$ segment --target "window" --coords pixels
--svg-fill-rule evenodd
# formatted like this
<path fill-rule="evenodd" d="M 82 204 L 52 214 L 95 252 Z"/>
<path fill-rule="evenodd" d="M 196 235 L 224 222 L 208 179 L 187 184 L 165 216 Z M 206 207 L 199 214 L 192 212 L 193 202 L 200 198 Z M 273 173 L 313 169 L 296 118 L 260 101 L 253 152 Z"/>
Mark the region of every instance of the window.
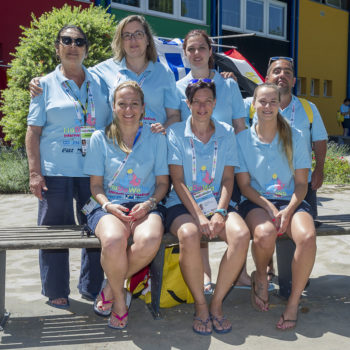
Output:
<path fill-rule="evenodd" d="M 326 4 L 334 7 L 341 8 L 341 0 L 326 0 L 326 2 L 325 0 Z"/>
<path fill-rule="evenodd" d="M 197 23 L 201 24 L 205 24 L 207 0 L 134 0 L 112 0 L 112 7 L 132 11 L 139 12 L 143 14 L 147 14 L 170 18 L 173 19 L 179 19 L 184 21 Z"/>
<path fill-rule="evenodd" d="M 305 97 L 306 93 L 306 78 L 305 77 L 301 77 L 297 78 L 296 84 L 297 86 L 297 95 L 299 96 L 304 95 Z"/>
<path fill-rule="evenodd" d="M 331 97 L 332 95 L 332 81 L 330 80 L 324 80 L 323 87 L 323 96 L 326 97 Z"/>
<path fill-rule="evenodd" d="M 286 33 L 287 15 L 287 3 L 275 0 L 222 0 L 222 21 L 224 29 L 245 32 L 254 32 L 262 36 L 271 37 L 277 39 L 285 40 L 287 35 Z"/>
<path fill-rule="evenodd" d="M 222 21 L 223 25 L 239 28 L 241 27 L 241 11 L 242 7 L 241 4 L 241 0 L 231 1 L 233 0 L 223 0 L 222 9 Z"/>
<path fill-rule="evenodd" d="M 246 7 L 246 29 L 249 30 L 257 32 L 263 32 L 264 30 L 264 4 L 262 0 L 247 0 Z"/>
<path fill-rule="evenodd" d="M 311 79 L 310 94 L 312 96 L 319 96 L 320 90 L 320 80 L 318 79 L 313 78 Z"/>

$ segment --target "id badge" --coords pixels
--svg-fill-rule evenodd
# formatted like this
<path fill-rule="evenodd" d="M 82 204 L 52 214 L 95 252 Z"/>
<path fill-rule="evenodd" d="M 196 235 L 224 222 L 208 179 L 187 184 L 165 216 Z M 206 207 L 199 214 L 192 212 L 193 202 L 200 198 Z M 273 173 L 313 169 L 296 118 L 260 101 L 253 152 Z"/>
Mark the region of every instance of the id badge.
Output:
<path fill-rule="evenodd" d="M 217 202 L 211 190 L 209 189 L 210 190 L 205 190 L 197 192 L 193 195 L 193 197 L 205 216 L 209 216 L 214 214 L 214 212 L 217 208 Z"/>
<path fill-rule="evenodd" d="M 87 202 L 81 210 L 83 214 L 87 215 L 91 213 L 93 210 L 99 206 L 98 202 L 91 196 Z"/>
<path fill-rule="evenodd" d="M 84 126 L 80 128 L 81 144 L 82 156 L 85 156 L 87 151 L 88 146 L 93 132 L 95 131 L 95 127 L 89 126 Z"/>

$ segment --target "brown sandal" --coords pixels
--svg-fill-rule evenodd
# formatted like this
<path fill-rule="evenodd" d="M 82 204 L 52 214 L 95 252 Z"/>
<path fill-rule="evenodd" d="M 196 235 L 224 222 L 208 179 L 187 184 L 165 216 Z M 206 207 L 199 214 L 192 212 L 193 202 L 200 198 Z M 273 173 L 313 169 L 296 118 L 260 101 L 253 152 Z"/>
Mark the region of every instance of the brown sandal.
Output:
<path fill-rule="evenodd" d="M 256 284 L 255 279 L 255 272 L 257 271 L 253 271 L 251 275 L 251 303 L 253 308 L 257 311 L 261 312 L 268 311 L 268 300 L 263 300 L 257 293 L 255 289 Z M 256 302 L 256 298 L 257 298 L 264 304 L 267 309 L 265 310 L 260 307 Z"/>

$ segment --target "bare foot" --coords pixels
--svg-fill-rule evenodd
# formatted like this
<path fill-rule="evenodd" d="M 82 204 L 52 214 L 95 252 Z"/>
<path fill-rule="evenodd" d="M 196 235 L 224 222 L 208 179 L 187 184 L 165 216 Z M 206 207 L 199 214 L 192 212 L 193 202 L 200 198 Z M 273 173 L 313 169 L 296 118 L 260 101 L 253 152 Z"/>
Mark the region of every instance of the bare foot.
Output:
<path fill-rule="evenodd" d="M 66 298 L 58 298 L 54 299 L 50 299 L 50 303 L 54 305 L 61 306 L 68 306 L 68 299 Z"/>
<path fill-rule="evenodd" d="M 113 309 L 110 317 L 108 322 L 108 326 L 112 328 L 118 329 L 122 329 L 126 327 L 128 322 L 128 311 L 127 307 L 125 303 L 119 303 L 115 302 L 113 305 Z"/>
<path fill-rule="evenodd" d="M 227 333 L 231 331 L 232 329 L 232 325 L 230 321 L 226 318 L 224 316 L 222 310 L 222 302 L 220 305 L 216 306 L 212 303 L 210 307 L 210 316 L 212 321 L 212 325 L 215 332 L 220 333 Z"/>
<path fill-rule="evenodd" d="M 276 328 L 280 330 L 289 330 L 295 328 L 297 321 L 298 305 L 288 305 L 287 303 L 287 306 L 284 312 L 281 316 L 279 320 L 276 325 Z"/>
<path fill-rule="evenodd" d="M 251 292 L 251 302 L 253 307 L 258 311 L 268 311 L 269 307 L 268 302 L 268 284 L 266 275 L 260 276 L 258 275 L 256 271 L 254 271 L 251 276 L 252 285 Z"/>
<path fill-rule="evenodd" d="M 212 333 L 212 323 L 210 319 L 208 308 L 206 303 L 201 303 L 203 304 L 195 304 L 195 314 L 193 320 L 193 331 L 202 335 L 208 335 Z"/>
<path fill-rule="evenodd" d="M 108 282 L 108 280 L 105 284 L 105 285 L 97 297 L 95 302 L 96 308 L 99 312 L 107 312 L 111 311 L 113 303 L 113 293 Z"/>

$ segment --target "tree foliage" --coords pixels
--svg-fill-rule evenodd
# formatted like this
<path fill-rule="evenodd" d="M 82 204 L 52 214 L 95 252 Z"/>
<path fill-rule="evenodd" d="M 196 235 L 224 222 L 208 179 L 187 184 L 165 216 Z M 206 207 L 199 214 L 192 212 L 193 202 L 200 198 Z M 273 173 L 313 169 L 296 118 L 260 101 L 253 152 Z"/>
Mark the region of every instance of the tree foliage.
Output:
<path fill-rule="evenodd" d="M 19 44 L 16 48 L 8 72 L 8 88 L 1 92 L 1 104 L 0 109 L 4 115 L 0 122 L 6 135 L 5 140 L 10 141 L 14 147 L 21 147 L 24 143 L 26 128 L 26 121 L 30 100 L 28 85 L 33 77 L 45 75 L 54 70 L 58 62 L 55 51 L 54 42 L 59 31 L 64 26 L 70 24 L 80 26 L 86 34 L 90 43 L 89 53 L 83 64 L 88 67 L 92 66 L 112 56 L 110 45 L 116 25 L 115 19 L 102 8 L 92 6 L 86 9 L 65 5 L 60 9 L 54 8 L 37 19 L 32 13 L 32 21 L 29 28 L 21 26 L 22 32 Z"/>

